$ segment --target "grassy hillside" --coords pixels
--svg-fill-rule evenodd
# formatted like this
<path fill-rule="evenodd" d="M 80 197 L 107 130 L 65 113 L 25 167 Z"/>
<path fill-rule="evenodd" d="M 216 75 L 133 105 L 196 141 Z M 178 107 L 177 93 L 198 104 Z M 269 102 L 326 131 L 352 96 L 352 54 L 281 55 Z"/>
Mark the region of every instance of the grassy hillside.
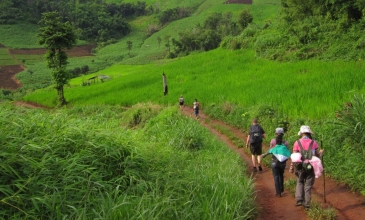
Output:
<path fill-rule="evenodd" d="M 206 109 L 213 104 L 234 103 L 243 106 L 268 105 L 291 118 L 298 117 L 321 118 L 333 114 L 340 104 L 351 98 L 353 93 L 364 92 L 362 71 L 364 71 L 364 67 L 354 62 L 346 62 L 340 61 L 328 62 L 315 60 L 293 63 L 280 63 L 254 57 L 253 51 L 230 51 L 220 49 L 206 53 L 198 54 L 173 60 L 146 65 L 116 65 L 110 68 L 102 70 L 95 74 L 104 74 L 113 78 L 105 83 L 99 82 L 86 87 L 81 86 L 82 79 L 86 81 L 87 77 L 71 80 L 71 87 L 65 89 L 65 96 L 71 104 L 76 105 L 103 103 L 112 105 L 120 104 L 129 106 L 139 102 L 150 102 L 175 105 L 180 94 L 184 95 L 188 103 L 192 103 L 194 98 L 198 98 Z M 56 105 L 56 94 L 51 88 L 25 96 L 25 100 L 36 102 L 52 107 Z M 166 74 L 168 79 L 169 95 L 165 97 L 162 94 L 162 71 Z"/>

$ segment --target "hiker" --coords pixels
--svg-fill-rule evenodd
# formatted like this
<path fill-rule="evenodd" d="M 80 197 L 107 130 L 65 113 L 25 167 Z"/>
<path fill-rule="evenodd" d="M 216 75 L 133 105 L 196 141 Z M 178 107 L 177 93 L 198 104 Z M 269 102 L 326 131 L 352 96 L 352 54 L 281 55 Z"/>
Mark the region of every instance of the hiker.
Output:
<path fill-rule="evenodd" d="M 286 162 L 290 157 L 291 154 L 289 149 L 288 148 L 288 142 L 284 140 L 283 139 L 284 133 L 284 129 L 282 128 L 276 128 L 275 132 L 276 136 L 276 138 L 271 140 L 270 144 L 270 148 L 268 152 L 262 155 L 263 158 L 270 154 L 272 154 L 271 165 L 274 181 L 276 193 L 276 197 L 281 197 L 281 195 L 284 191 L 284 171 L 286 166 Z"/>
<path fill-rule="evenodd" d="M 302 204 L 307 211 L 310 207 L 311 196 L 311 192 L 315 179 L 315 175 L 314 170 L 309 164 L 304 166 L 302 162 L 296 164 L 296 170 L 295 174 L 297 177 L 297 182 L 295 196 L 296 202 L 295 206 L 302 206 Z M 308 125 L 302 125 L 298 134 L 301 138 L 294 143 L 293 149 L 293 153 L 301 153 L 302 161 L 304 162 L 306 158 L 310 160 L 313 154 L 321 159 L 322 153 L 323 155 L 323 150 L 318 150 L 318 146 L 317 141 L 313 140 L 312 135 L 314 134 Z M 294 172 L 293 166 L 293 162 L 290 168 L 290 172 Z"/>
<path fill-rule="evenodd" d="M 262 145 L 263 138 L 267 138 L 264 130 L 258 123 L 257 117 L 252 120 L 252 124 L 250 127 L 249 134 L 246 141 L 246 148 L 248 148 L 248 144 L 250 144 L 250 151 L 252 155 L 253 171 L 257 173 L 256 162 L 256 156 L 257 158 L 257 163 L 259 171 L 262 171 L 261 163 Z"/>
<path fill-rule="evenodd" d="M 179 99 L 179 102 L 180 110 L 182 110 L 184 106 L 184 99 L 182 95 L 181 95 Z"/>
<path fill-rule="evenodd" d="M 200 104 L 196 98 L 193 104 L 193 109 L 196 117 L 198 120 L 199 116 Z"/>

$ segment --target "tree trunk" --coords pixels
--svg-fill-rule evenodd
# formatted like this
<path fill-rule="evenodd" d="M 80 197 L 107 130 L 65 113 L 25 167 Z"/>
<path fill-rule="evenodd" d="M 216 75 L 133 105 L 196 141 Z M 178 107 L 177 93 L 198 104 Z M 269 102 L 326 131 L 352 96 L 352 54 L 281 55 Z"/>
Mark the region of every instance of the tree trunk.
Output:
<path fill-rule="evenodd" d="M 63 106 L 67 104 L 67 101 L 65 100 L 64 93 L 64 87 L 62 86 L 60 86 L 56 88 L 57 90 L 58 97 L 59 103 L 62 107 Z"/>

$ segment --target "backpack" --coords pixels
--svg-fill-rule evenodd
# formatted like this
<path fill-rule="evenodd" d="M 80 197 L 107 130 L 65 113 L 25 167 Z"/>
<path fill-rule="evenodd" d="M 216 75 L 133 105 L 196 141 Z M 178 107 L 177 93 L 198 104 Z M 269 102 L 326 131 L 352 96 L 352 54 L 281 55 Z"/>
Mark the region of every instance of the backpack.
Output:
<path fill-rule="evenodd" d="M 251 144 L 262 143 L 263 139 L 262 138 L 262 130 L 260 126 L 258 125 L 253 125 L 250 130 L 251 135 L 250 136 L 250 142 Z"/>
<path fill-rule="evenodd" d="M 199 110 L 199 103 L 197 102 L 194 103 L 194 108 L 195 110 Z"/>
<path fill-rule="evenodd" d="M 308 150 L 304 150 L 302 145 L 300 141 L 298 139 L 297 142 L 300 148 L 300 150 L 302 162 L 296 163 L 296 167 L 297 171 L 307 172 L 311 172 L 313 170 L 312 166 L 309 161 L 310 160 L 312 159 L 312 148 L 314 141 L 315 140 L 312 140 L 309 146 Z"/>

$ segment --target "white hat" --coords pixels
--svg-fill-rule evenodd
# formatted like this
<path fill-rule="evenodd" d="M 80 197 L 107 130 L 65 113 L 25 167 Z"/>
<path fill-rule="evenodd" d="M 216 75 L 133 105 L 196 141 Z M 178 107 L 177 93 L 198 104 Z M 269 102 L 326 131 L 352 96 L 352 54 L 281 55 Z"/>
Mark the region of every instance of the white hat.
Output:
<path fill-rule="evenodd" d="M 307 133 L 314 134 L 311 130 L 309 126 L 305 125 L 304 125 L 300 127 L 300 132 L 299 130 L 298 135 L 301 135 L 303 133 Z"/>
<path fill-rule="evenodd" d="M 284 129 L 279 127 L 277 129 L 276 127 L 275 134 L 284 134 Z"/>

